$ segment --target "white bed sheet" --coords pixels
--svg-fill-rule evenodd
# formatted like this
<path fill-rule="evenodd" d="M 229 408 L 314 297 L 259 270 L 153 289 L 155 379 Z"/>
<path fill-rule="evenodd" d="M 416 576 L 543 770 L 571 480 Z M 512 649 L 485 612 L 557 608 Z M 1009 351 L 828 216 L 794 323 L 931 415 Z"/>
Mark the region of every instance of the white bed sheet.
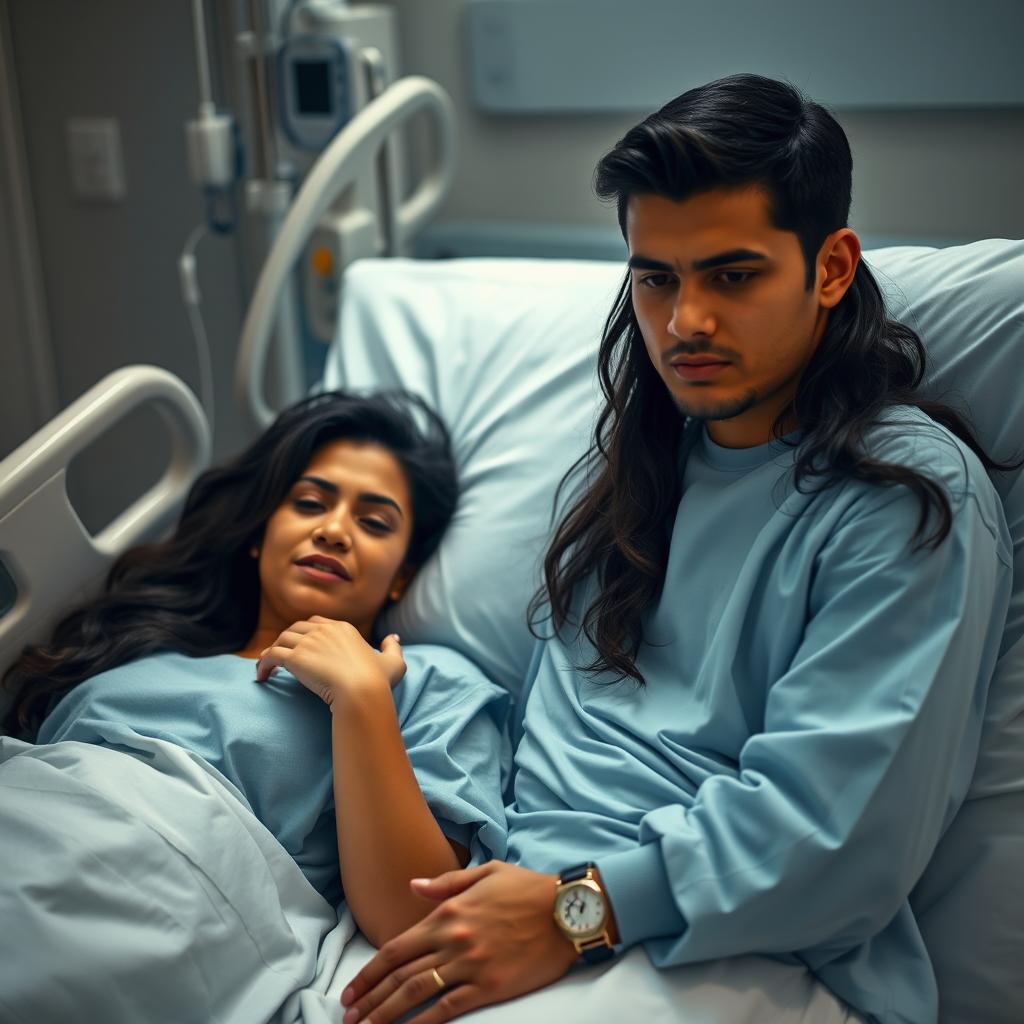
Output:
<path fill-rule="evenodd" d="M 865 1019 L 840 1002 L 803 967 L 756 956 L 746 956 L 661 970 L 654 967 L 641 947 L 636 947 L 609 964 L 577 967 L 557 983 L 509 1002 L 488 1006 L 459 1018 L 469 1024 L 592 1024 L 596 1021 L 644 1022 L 648 1024 L 764 1024 L 767 1020 L 781 1024 L 844 1024 Z M 373 956 L 374 949 L 358 931 L 345 949 L 338 972 L 342 987 Z M 304 1024 L 326 1024 L 336 1018 L 326 1016 Z"/>
<path fill-rule="evenodd" d="M 234 1024 L 340 1024 L 340 992 L 374 953 L 344 908 L 339 916 L 315 891 L 287 853 L 253 815 L 239 792 L 201 758 L 165 741 L 138 736 L 128 748 L 70 742 L 35 746 L 0 736 L 0 1018 L 7 1024 L 40 1024 L 79 1020 L 118 1024 L 165 1021 Z M 466 1016 L 467 1024 L 510 1024 L 523 1021 L 569 1024 L 618 1019 L 709 1024 L 763 1021 L 827 1024 L 858 1020 L 803 968 L 754 956 L 658 971 L 639 947 L 610 965 L 578 968 L 552 987 Z"/>

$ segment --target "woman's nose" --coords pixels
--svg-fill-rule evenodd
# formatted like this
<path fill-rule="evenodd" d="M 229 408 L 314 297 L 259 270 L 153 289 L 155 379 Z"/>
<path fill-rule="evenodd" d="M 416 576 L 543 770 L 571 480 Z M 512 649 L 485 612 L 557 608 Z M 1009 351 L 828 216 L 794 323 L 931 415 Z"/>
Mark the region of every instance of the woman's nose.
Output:
<path fill-rule="evenodd" d="M 342 547 L 347 550 L 351 545 L 351 529 L 346 516 L 336 515 L 327 519 L 319 525 L 318 530 L 320 536 L 325 543 Z"/>

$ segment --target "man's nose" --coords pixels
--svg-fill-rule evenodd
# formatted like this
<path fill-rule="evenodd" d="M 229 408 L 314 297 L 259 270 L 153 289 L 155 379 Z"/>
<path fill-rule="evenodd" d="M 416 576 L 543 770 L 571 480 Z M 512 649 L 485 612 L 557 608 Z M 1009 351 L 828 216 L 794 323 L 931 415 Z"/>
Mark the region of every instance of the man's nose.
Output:
<path fill-rule="evenodd" d="M 715 320 L 706 296 L 696 288 L 681 285 L 676 298 L 668 325 L 668 333 L 680 341 L 702 336 L 709 337 L 713 335 L 715 328 Z"/>

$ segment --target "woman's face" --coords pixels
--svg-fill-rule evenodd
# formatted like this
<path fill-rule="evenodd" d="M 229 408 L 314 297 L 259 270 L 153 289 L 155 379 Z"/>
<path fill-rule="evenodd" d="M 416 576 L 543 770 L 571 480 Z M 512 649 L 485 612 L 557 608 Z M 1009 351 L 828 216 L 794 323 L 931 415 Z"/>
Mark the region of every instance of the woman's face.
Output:
<path fill-rule="evenodd" d="M 412 508 L 409 487 L 400 463 L 387 449 L 375 443 L 336 440 L 319 448 L 284 500 L 268 520 L 258 551 L 261 594 L 258 631 L 279 633 L 294 622 L 316 615 L 351 622 L 369 641 L 374 622 L 387 599 L 397 599 L 413 574 L 404 565 L 412 531 Z"/>

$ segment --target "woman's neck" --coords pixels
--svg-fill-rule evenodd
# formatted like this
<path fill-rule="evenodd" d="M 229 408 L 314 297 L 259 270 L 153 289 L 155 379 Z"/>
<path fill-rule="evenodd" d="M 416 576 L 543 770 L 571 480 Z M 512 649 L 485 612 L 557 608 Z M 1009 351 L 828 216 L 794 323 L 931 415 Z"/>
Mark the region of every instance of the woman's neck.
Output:
<path fill-rule="evenodd" d="M 280 634 L 281 630 L 275 627 L 257 627 L 252 637 L 241 651 L 234 652 L 236 656 L 244 658 L 258 659 L 263 650 L 272 645 Z"/>

